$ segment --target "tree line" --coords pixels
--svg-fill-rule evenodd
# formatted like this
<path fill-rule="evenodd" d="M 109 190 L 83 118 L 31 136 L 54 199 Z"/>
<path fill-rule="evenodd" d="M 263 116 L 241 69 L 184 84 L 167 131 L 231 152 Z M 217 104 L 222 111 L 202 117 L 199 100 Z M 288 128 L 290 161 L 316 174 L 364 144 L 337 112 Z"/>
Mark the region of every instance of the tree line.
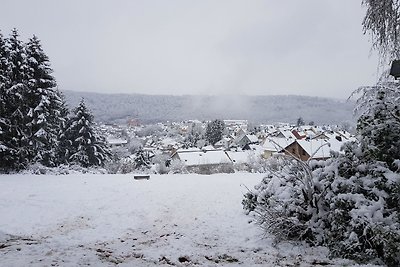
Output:
<path fill-rule="evenodd" d="M 103 138 L 96 133 L 93 121 L 93 117 L 82 99 L 78 107 L 74 109 L 71 115 L 61 93 L 58 89 L 48 57 L 44 51 L 38 37 L 34 35 L 25 43 L 20 40 L 18 30 L 14 28 L 9 37 L 5 39 L 0 32 L 0 171 L 5 172 L 27 168 L 30 164 L 37 163 L 52 167 L 62 164 L 76 163 L 85 167 L 93 165 L 103 165 L 109 154 Z"/>

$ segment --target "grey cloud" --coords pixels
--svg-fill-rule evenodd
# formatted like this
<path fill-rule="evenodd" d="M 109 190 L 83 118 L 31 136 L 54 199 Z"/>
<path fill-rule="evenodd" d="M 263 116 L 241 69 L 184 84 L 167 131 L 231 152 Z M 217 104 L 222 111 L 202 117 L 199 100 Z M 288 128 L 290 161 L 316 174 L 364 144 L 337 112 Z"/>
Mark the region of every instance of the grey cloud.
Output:
<path fill-rule="evenodd" d="M 377 61 L 375 57 L 369 58 L 370 44 L 362 34 L 361 23 L 364 11 L 359 1 L 338 0 L 334 1 L 311 0 L 307 1 L 280 1 L 266 0 L 242 1 L 236 0 L 170 1 L 154 0 L 132 1 L 128 0 L 100 1 L 3 0 L 0 21 L 2 33 L 6 36 L 14 26 L 19 28 L 25 40 L 34 33 L 38 35 L 51 59 L 60 89 L 87 91 L 160 94 L 289 94 L 338 97 L 346 98 L 357 86 L 374 83 Z"/>

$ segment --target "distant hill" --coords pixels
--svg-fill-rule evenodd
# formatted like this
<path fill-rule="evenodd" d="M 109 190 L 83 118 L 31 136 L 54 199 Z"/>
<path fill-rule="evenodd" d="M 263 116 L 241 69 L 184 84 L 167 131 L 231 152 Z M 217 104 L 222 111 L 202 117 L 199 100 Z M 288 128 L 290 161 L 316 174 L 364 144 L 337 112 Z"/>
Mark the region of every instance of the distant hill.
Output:
<path fill-rule="evenodd" d="M 120 94 L 106 94 L 70 91 L 63 91 L 69 107 L 76 107 L 82 96 L 95 116 L 96 121 L 112 123 L 125 123 L 129 117 L 138 119 L 143 123 L 150 123 L 168 121 L 179 121 L 193 119 L 204 120 L 217 119 L 245 119 L 257 123 L 265 123 L 284 122 L 295 123 L 300 116 L 307 122 L 313 121 L 317 124 L 340 124 L 344 122 L 354 123 L 353 115 L 354 102 L 326 98 L 290 95 L 258 96 L 243 96 L 221 95 L 217 96 L 189 95 L 180 96 L 164 95 Z"/>

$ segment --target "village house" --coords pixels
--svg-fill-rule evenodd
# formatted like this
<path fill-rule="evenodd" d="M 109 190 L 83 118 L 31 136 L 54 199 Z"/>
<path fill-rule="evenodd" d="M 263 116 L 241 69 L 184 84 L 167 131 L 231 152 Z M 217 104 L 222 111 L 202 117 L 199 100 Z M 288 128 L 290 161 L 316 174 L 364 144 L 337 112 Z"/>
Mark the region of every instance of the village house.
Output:
<path fill-rule="evenodd" d="M 180 149 L 175 152 L 171 157 L 172 160 L 180 160 L 184 164 L 188 171 L 200 174 L 225 173 L 233 173 L 234 171 L 232 162 L 225 152 L 222 150 L 208 150 L 204 149 L 202 150 L 194 148 L 192 149 Z"/>
<path fill-rule="evenodd" d="M 297 139 L 295 135 L 293 134 L 291 129 L 283 129 L 279 128 L 277 131 L 271 134 L 272 137 L 283 138 L 288 139 L 290 138 Z"/>
<path fill-rule="evenodd" d="M 285 148 L 287 147 L 295 141 L 293 138 L 283 138 L 271 137 L 267 137 L 262 144 L 263 153 L 262 156 L 265 160 L 271 157 L 272 155 L 281 151 Z"/>
<path fill-rule="evenodd" d="M 228 149 L 230 146 L 232 142 L 232 139 L 227 137 L 223 137 L 221 140 L 214 144 L 214 147 L 217 148 Z"/>
<path fill-rule="evenodd" d="M 323 160 L 330 158 L 331 145 L 328 141 L 321 139 L 317 139 L 319 140 L 313 139 L 315 140 L 296 140 L 281 151 L 284 153 L 293 156 L 303 161 L 306 161 L 310 159 Z"/>
<path fill-rule="evenodd" d="M 243 148 L 248 145 L 253 144 L 258 144 L 259 142 L 259 140 L 256 135 L 252 135 L 246 134 L 248 135 L 243 135 L 243 136 L 235 140 L 236 145 L 241 148 Z"/>
<path fill-rule="evenodd" d="M 106 142 L 111 146 L 111 148 L 119 147 L 123 147 L 127 145 L 128 143 L 129 142 L 125 139 L 121 138 L 116 138 L 109 136 L 106 138 Z"/>

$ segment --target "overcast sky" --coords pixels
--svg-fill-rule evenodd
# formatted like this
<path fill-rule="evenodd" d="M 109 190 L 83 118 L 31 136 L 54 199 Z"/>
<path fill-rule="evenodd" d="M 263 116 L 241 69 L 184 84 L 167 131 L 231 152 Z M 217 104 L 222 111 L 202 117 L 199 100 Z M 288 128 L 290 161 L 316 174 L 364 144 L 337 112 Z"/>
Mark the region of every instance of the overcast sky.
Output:
<path fill-rule="evenodd" d="M 50 59 L 60 89 L 78 91 L 159 94 L 242 94 L 255 95 L 288 94 L 343 98 L 347 98 L 358 86 L 376 83 L 377 59 L 370 51 L 371 44 L 368 36 L 363 36 L 361 24 L 365 10 L 361 5 L 361 0 L 289 0 L 285 1 L 269 0 L 140 0 L 68 0 L 63 1 L 45 0 L 1 0 L 0 25 L 3 35 L 8 36 L 13 27 L 18 28 L 24 42 L 35 33 L 39 37 Z"/>

